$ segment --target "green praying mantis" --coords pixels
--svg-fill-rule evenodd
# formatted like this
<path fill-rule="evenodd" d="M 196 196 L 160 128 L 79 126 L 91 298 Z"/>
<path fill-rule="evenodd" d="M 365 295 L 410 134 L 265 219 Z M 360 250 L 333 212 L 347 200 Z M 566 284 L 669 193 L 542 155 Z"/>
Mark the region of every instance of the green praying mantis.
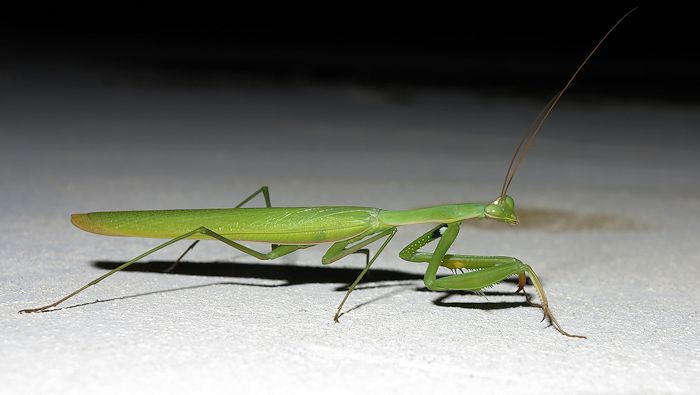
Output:
<path fill-rule="evenodd" d="M 352 254 L 365 254 L 366 265 L 349 287 L 338 307 L 334 319 L 336 323 L 349 296 L 397 232 L 398 227 L 417 224 L 438 224 L 402 249 L 399 255 L 403 260 L 429 264 L 422 280 L 430 291 L 472 291 L 481 294 L 483 289 L 498 283 L 511 276 L 518 276 L 518 292 L 524 291 L 526 277 L 530 278 L 539 297 L 544 315 L 561 334 L 571 337 L 586 338 L 565 331 L 553 315 L 540 279 L 531 266 L 513 257 L 451 254 L 447 252 L 458 235 L 462 221 L 476 218 L 485 218 L 510 224 L 518 224 L 514 200 L 507 192 L 512 180 L 532 143 L 545 122 L 583 67 L 612 31 L 635 9 L 629 11 L 613 25 L 582 62 L 565 85 L 545 107 L 536 119 L 532 127 L 517 144 L 506 173 L 499 196 L 491 203 L 464 203 L 444 205 L 408 210 L 386 210 L 368 207 L 339 206 L 321 207 L 272 207 L 268 186 L 263 186 L 238 204 L 236 208 L 99 212 L 71 215 L 71 222 L 80 229 L 102 235 L 170 239 L 165 242 L 102 275 L 57 301 L 45 306 L 19 311 L 23 313 L 47 311 L 147 256 L 179 241 L 189 239 L 196 239 L 175 262 L 171 269 L 201 240 L 218 240 L 244 253 L 261 260 L 275 259 L 299 250 L 326 243 L 333 243 L 322 258 L 324 266 Z M 270 252 L 260 252 L 238 242 L 269 242 L 272 246 Z M 266 208 L 243 208 L 244 205 L 260 194 L 264 197 Z M 366 246 L 383 239 L 382 244 L 372 256 Z M 455 274 L 437 277 L 439 267 L 451 269 Z M 424 246 L 437 241 L 437 245 L 432 252 L 420 251 Z"/>

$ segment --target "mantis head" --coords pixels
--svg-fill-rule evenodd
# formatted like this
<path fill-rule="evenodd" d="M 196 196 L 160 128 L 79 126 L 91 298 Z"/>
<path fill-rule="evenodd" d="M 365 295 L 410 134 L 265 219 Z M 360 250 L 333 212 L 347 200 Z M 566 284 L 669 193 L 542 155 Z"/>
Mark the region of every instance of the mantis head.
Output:
<path fill-rule="evenodd" d="M 513 207 L 515 206 L 513 198 L 507 195 L 501 195 L 494 201 L 486 206 L 484 210 L 485 216 L 488 218 L 497 220 L 512 224 L 518 224 L 518 218 Z"/>

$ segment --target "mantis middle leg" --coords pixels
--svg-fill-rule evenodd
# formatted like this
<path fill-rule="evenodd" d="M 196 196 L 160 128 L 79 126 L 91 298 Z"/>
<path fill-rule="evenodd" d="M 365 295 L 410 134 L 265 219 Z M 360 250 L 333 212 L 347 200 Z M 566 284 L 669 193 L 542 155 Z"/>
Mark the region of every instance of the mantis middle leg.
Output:
<path fill-rule="evenodd" d="M 338 260 L 351 254 L 362 252 L 366 255 L 366 263 L 365 267 L 350 286 L 344 297 L 338 307 L 334 317 L 334 322 L 339 322 L 342 308 L 350 294 L 368 271 L 371 266 L 397 232 L 396 226 L 374 234 L 363 234 L 354 238 L 333 244 L 324 255 L 322 259 L 323 264 L 329 264 Z M 371 259 L 369 257 L 369 250 L 362 248 L 384 237 L 387 238 Z M 352 245 L 349 244 L 356 243 Z"/>
<path fill-rule="evenodd" d="M 581 338 L 586 337 L 571 334 L 564 330 L 554 317 L 548 305 L 547 298 L 539 278 L 530 266 L 513 257 L 501 256 L 479 256 L 446 254 L 459 232 L 459 222 L 438 226 L 417 239 L 401 251 L 400 258 L 414 262 L 429 262 L 428 267 L 424 275 L 424 283 L 428 289 L 436 291 L 466 290 L 477 291 L 497 283 L 512 275 L 526 273 L 531 279 L 541 302 L 544 315 L 560 333 L 566 336 Z M 437 278 L 437 271 L 440 266 L 451 268 L 472 270 L 470 272 Z M 433 253 L 418 252 L 418 249 L 433 241 L 439 239 L 438 245 Z M 525 286 L 522 278 L 519 283 L 520 287 Z"/>
<path fill-rule="evenodd" d="M 236 205 L 235 208 L 240 208 L 258 195 L 262 193 L 265 201 L 266 208 L 271 208 L 271 201 L 268 186 L 263 186 Z M 197 240 L 190 244 L 187 248 L 177 259 L 173 264 L 166 269 L 165 272 L 168 273 L 172 272 L 175 268 L 188 252 L 189 252 L 198 244 L 200 240 Z M 274 249 L 277 245 L 273 244 L 270 246 Z"/>

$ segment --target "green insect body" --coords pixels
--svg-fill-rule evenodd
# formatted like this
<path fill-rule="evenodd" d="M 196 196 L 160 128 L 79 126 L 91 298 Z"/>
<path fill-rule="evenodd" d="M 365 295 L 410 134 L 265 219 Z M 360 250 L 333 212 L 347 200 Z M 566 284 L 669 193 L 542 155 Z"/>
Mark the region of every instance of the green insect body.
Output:
<path fill-rule="evenodd" d="M 517 259 L 508 257 L 456 255 L 446 253 L 455 239 L 462 221 L 474 218 L 488 218 L 513 224 L 518 222 L 513 199 L 505 194 L 489 204 L 469 203 L 437 206 L 411 210 L 385 210 L 367 207 L 342 206 L 334 207 L 271 207 L 268 187 L 261 188 L 234 208 L 224 209 L 163 210 L 100 212 L 72 215 L 71 220 L 74 225 L 86 231 L 102 235 L 130 237 L 163 238 L 170 240 L 111 271 L 57 302 L 37 309 L 27 309 L 22 312 L 43 311 L 55 306 L 101 280 L 150 254 L 175 242 L 186 239 L 214 239 L 222 241 L 239 250 L 262 260 L 274 259 L 297 250 L 325 243 L 334 243 L 321 260 L 326 265 L 353 253 L 365 253 L 367 257 L 366 267 L 351 286 L 336 312 L 335 321 L 340 317 L 343 303 L 396 232 L 398 226 L 433 223 L 438 225 L 401 250 L 400 257 L 408 261 L 429 263 L 424 280 L 428 289 L 437 291 L 468 290 L 477 292 L 512 275 L 521 276 L 519 291 L 524 287 L 524 274 L 529 274 L 543 303 L 545 314 L 564 335 L 572 336 L 560 327 L 549 310 L 544 292 L 534 271 Z M 235 241 L 271 242 L 272 248 L 269 253 L 260 253 Z M 241 208 L 245 203 L 262 193 L 268 208 Z M 440 266 L 452 269 L 469 269 L 469 272 L 440 278 L 435 277 Z M 380 239 L 386 240 L 371 259 L 364 247 Z M 421 248 L 438 239 L 438 245 L 434 253 L 420 252 Z"/>
<path fill-rule="evenodd" d="M 270 242 L 276 244 L 316 244 L 347 239 L 376 228 L 379 224 L 377 217 L 379 210 L 365 207 L 282 207 L 278 208 L 241 208 L 219 209 L 169 210 L 118 212 L 103 212 L 83 214 L 72 214 L 71 223 L 84 230 L 102 235 L 153 238 L 174 238 L 200 226 L 205 227 L 227 238 L 243 241 Z M 204 234 L 194 234 L 188 239 L 212 239 Z"/>
<path fill-rule="evenodd" d="M 351 254 L 360 253 L 366 255 L 366 265 L 349 288 L 335 313 L 335 321 L 339 319 L 345 301 L 396 233 L 398 227 L 417 224 L 437 224 L 407 246 L 398 254 L 406 261 L 429 264 L 423 277 L 425 286 L 432 291 L 473 291 L 481 294 L 483 289 L 514 275 L 518 276 L 518 291 L 524 291 L 526 276 L 530 278 L 539 297 L 544 315 L 560 333 L 567 336 L 585 338 L 565 331 L 553 316 L 540 280 L 532 268 L 514 257 L 448 254 L 448 250 L 456 239 L 462 222 L 474 218 L 485 218 L 511 224 L 518 223 L 514 201 L 506 192 L 529 147 L 544 123 L 586 62 L 615 28 L 633 9 L 618 20 L 593 49 L 565 85 L 546 106 L 537 119 L 533 127 L 517 145 L 506 174 L 500 194 L 493 202 L 485 204 L 469 203 L 436 206 L 410 210 L 385 210 L 367 207 L 272 207 L 268 187 L 262 187 L 231 209 L 207 209 L 101 212 L 72 215 L 71 222 L 82 230 L 103 235 L 170 239 L 165 242 L 93 280 L 59 300 L 46 306 L 20 311 L 27 313 L 49 310 L 124 268 L 157 251 L 181 240 L 192 239 L 197 240 L 176 260 L 175 265 L 202 239 L 218 240 L 242 252 L 261 260 L 274 259 L 298 250 L 325 243 L 333 243 L 322 258 L 322 264 L 329 264 Z M 239 243 L 239 241 L 263 242 L 273 244 L 269 252 L 260 252 Z M 265 199 L 266 208 L 241 208 L 260 193 Z M 455 270 L 467 271 L 437 278 L 437 272 L 440 266 Z M 382 239 L 383 243 L 371 257 L 367 246 Z M 433 242 L 438 243 L 431 252 L 421 250 Z"/>

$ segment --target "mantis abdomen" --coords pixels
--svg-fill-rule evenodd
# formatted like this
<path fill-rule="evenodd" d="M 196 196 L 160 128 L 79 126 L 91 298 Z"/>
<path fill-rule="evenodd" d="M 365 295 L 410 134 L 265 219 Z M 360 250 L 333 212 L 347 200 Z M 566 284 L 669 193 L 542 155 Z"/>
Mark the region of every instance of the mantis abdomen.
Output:
<path fill-rule="evenodd" d="M 99 212 L 71 215 L 71 222 L 80 229 L 100 235 L 154 238 L 173 238 L 202 226 L 232 239 L 247 241 L 255 241 L 279 244 L 315 244 L 345 240 L 380 227 L 377 217 L 379 209 L 364 207 L 334 206 L 329 207 L 238 208 L 130 211 Z M 189 239 L 210 239 L 208 235 L 194 234 Z"/>

